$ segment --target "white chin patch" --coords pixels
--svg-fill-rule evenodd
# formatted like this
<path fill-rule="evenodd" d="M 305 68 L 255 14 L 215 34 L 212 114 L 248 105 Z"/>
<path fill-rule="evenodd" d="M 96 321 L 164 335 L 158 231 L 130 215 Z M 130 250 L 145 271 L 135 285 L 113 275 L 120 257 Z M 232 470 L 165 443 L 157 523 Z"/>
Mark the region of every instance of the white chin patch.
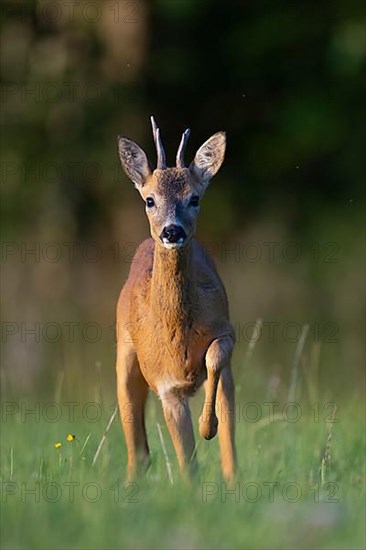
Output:
<path fill-rule="evenodd" d="M 177 242 L 173 243 L 169 242 L 170 241 L 166 238 L 163 238 L 162 241 L 165 248 L 169 249 L 173 249 L 180 248 L 183 246 L 185 240 L 182 236 Z"/>

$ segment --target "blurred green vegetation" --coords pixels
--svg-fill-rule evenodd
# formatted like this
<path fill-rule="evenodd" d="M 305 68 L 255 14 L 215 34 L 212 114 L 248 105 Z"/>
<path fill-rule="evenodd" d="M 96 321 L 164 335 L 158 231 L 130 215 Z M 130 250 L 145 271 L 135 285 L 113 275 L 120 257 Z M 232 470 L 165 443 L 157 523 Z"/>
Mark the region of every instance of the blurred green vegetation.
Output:
<path fill-rule="evenodd" d="M 303 326 L 310 325 L 299 365 L 296 398 L 308 413 L 313 403 L 337 402 L 341 422 L 333 427 L 332 463 L 325 480 L 340 484 L 340 503 L 315 505 L 309 486 L 319 480 L 319 462 L 327 436 L 327 426 L 304 419 L 298 424 L 238 425 L 241 472 L 240 482 L 298 481 L 305 492 L 299 503 L 213 503 L 202 504 L 201 491 L 181 486 L 174 466 L 175 486 L 169 489 L 155 423 L 162 419 L 155 399 L 150 399 L 148 421 L 154 462 L 148 480 L 141 484 L 141 503 L 136 506 L 105 502 L 94 505 L 78 498 L 73 509 L 68 502 L 28 504 L 9 497 L 2 519 L 7 547 L 42 548 L 124 547 L 241 548 L 363 548 L 364 454 L 364 301 L 365 65 L 366 57 L 365 2 L 361 0 L 289 1 L 151 0 L 77 2 L 17 0 L 0 3 L 2 241 L 2 396 L 5 400 L 102 402 L 102 406 L 115 402 L 115 343 L 113 333 L 116 301 L 137 244 L 149 235 L 141 200 L 119 167 L 116 148 L 117 134 L 124 134 L 141 144 L 153 164 L 156 160 L 148 116 L 155 114 L 171 165 L 183 130 L 192 128 L 186 159 L 213 133 L 221 129 L 227 132 L 228 146 L 225 164 L 210 186 L 200 212 L 198 235 L 213 254 L 228 292 L 232 320 L 238 337 L 233 363 L 238 403 L 288 400 L 294 358 Z M 7 435 L 2 444 L 2 482 L 95 481 L 105 488 L 122 477 L 125 458 L 119 425 L 114 424 L 96 469 L 90 463 L 108 417 L 90 427 L 83 424 L 21 422 L 16 414 L 6 423 Z M 53 442 L 74 428 L 80 441 L 93 432 L 84 462 L 71 453 L 60 465 Z M 217 444 L 200 442 L 198 450 L 204 479 L 219 483 Z M 250 343 L 255 320 L 263 327 L 254 349 Z M 192 402 L 196 419 L 201 395 Z"/>
<path fill-rule="evenodd" d="M 2 172 L 3 320 L 17 325 L 17 335 L 5 337 L 4 366 L 9 380 L 28 391 L 36 385 L 47 390 L 45 381 L 57 378 L 57 369 L 65 370 L 67 363 L 80 373 L 99 360 L 108 376 L 113 377 L 114 346 L 112 332 L 115 304 L 135 248 L 149 234 L 140 198 L 121 171 L 116 151 L 116 136 L 122 132 L 138 142 L 156 162 L 148 115 L 154 113 L 161 127 L 168 158 L 172 164 L 183 128 L 192 128 L 187 160 L 210 134 L 220 129 L 227 130 L 228 148 L 224 166 L 207 191 L 199 221 L 198 235 L 213 251 L 230 297 L 232 320 L 241 327 L 261 317 L 265 322 L 334 323 L 338 328 L 338 342 L 324 346 L 336 386 L 359 384 L 363 354 L 362 339 L 362 309 L 364 254 L 363 203 L 365 126 L 364 101 L 366 47 L 364 1 L 253 2 L 189 1 L 79 2 L 72 9 L 61 2 L 1 2 L 2 140 L 1 146 Z M 51 322 L 62 326 L 66 322 L 98 322 L 103 328 L 103 339 L 88 346 L 79 333 L 72 345 L 63 332 L 61 339 L 50 343 L 20 333 L 38 323 L 42 326 Z M 267 353 L 258 366 L 265 372 L 287 362 L 294 344 L 277 337 L 276 343 L 267 342 Z M 260 251 L 257 262 L 252 260 L 245 247 L 253 241 Z M 295 242 L 300 256 L 294 263 L 286 252 L 290 242 Z M 238 370 L 248 341 L 241 339 L 238 346 Z M 100 254 L 94 262 L 93 249 L 90 243 L 97 243 Z M 275 243 L 275 254 L 271 259 L 267 243 Z M 238 245 L 239 255 L 231 253 Z"/>
<path fill-rule="evenodd" d="M 364 180 L 364 154 L 365 134 L 364 111 L 366 44 L 364 23 L 365 7 L 363 0 L 296 3 L 290 1 L 232 2 L 224 6 L 220 0 L 199 1 L 118 2 L 119 12 L 100 1 L 100 12 L 81 1 L 70 14 L 61 0 L 59 11 L 47 3 L 27 1 L 1 3 L 3 162 L 23 163 L 25 173 L 3 174 L 4 193 L 3 220 L 5 234 L 15 235 L 34 228 L 35 219 L 41 224 L 44 208 L 53 210 L 52 225 L 67 225 L 69 233 L 89 239 L 93 235 L 112 231 L 115 216 L 121 216 L 133 199 L 124 177 L 117 173 L 116 134 L 124 133 L 139 141 L 155 160 L 148 117 L 153 112 L 161 127 L 169 158 L 172 163 L 182 128 L 192 127 L 189 155 L 215 130 L 226 129 L 228 136 L 228 152 L 224 169 L 210 191 L 212 209 L 205 220 L 204 231 L 212 235 L 212 216 L 222 218 L 217 236 L 229 235 L 262 213 L 274 212 L 293 230 L 302 231 L 326 211 L 335 211 L 343 217 L 352 216 L 360 201 Z M 100 170 L 83 170 L 88 162 L 98 163 Z M 76 163 L 75 170 L 67 170 L 70 163 Z"/>

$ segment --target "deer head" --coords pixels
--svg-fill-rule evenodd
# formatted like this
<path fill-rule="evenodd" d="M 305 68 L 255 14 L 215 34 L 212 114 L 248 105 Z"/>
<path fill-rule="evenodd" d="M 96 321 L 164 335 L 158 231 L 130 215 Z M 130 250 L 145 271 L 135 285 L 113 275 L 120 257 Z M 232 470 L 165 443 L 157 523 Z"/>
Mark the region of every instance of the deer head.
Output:
<path fill-rule="evenodd" d="M 151 236 L 159 245 L 169 249 L 183 247 L 191 240 L 195 232 L 196 221 L 199 210 L 199 203 L 211 179 L 218 171 L 224 159 L 226 141 L 225 132 L 214 133 L 199 149 L 189 167 L 184 166 L 184 152 L 190 132 L 189 128 L 183 133 L 176 157 L 176 167 L 168 168 L 159 129 L 151 116 L 153 135 L 157 152 L 157 164 L 156 169 L 152 170 L 145 153 L 134 141 L 119 135 L 118 142 L 118 150 L 122 166 L 127 176 L 132 180 L 146 204 L 146 212 L 149 220 Z"/>

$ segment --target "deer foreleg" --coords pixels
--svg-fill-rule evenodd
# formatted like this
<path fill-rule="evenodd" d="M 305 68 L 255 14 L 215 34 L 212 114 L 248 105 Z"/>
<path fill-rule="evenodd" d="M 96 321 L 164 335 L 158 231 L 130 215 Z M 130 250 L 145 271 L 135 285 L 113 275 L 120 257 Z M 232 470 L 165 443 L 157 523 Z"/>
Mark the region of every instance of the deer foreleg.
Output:
<path fill-rule="evenodd" d="M 149 451 L 146 434 L 144 418 L 144 411 L 148 390 L 147 384 L 141 373 L 135 350 L 119 343 L 117 355 L 117 375 L 118 397 L 121 420 L 127 448 L 128 464 L 128 480 L 134 479 L 140 473 L 147 469 L 150 463 Z"/>
<path fill-rule="evenodd" d="M 215 410 L 216 406 L 216 401 L 217 391 L 221 373 L 223 369 L 230 366 L 230 361 L 234 342 L 230 336 L 226 336 L 214 340 L 210 345 L 206 353 L 205 361 L 207 372 L 207 380 L 205 386 L 205 390 L 206 394 L 202 412 L 199 421 L 199 431 L 201 436 L 206 439 L 212 439 L 217 434 L 218 421 Z"/>

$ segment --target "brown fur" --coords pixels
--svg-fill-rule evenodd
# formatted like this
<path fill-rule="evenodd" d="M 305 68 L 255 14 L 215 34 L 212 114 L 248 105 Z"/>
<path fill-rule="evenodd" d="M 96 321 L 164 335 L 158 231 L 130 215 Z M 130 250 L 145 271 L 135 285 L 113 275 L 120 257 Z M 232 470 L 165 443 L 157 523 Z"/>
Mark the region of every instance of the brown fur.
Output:
<path fill-rule="evenodd" d="M 145 178 L 139 190 L 144 199 L 152 193 L 164 203 L 160 208 L 160 215 L 150 218 L 151 232 L 154 238 L 145 240 L 136 252 L 127 281 L 121 292 L 117 308 L 117 332 L 118 340 L 117 363 L 118 396 L 122 423 L 127 445 L 129 478 L 133 478 L 140 469 L 145 469 L 150 461 L 144 419 L 144 408 L 149 387 L 159 396 L 162 402 L 164 414 L 173 442 L 182 472 L 190 471 L 195 465 L 193 428 L 187 400 L 206 379 L 206 399 L 200 419 L 200 435 L 207 439 L 214 437 L 218 428 L 224 477 L 232 479 L 235 467 L 234 424 L 234 394 L 230 363 L 235 334 L 229 321 L 227 297 L 224 288 L 211 259 L 200 244 L 188 234 L 187 244 L 181 248 L 167 250 L 158 239 L 165 215 L 170 212 L 192 192 L 198 192 L 197 176 L 187 169 L 169 169 L 157 170 L 152 174 L 144 173 Z M 128 165 L 129 172 L 140 176 L 145 168 Z M 194 230 L 195 220 L 186 218 L 186 228 Z M 181 203 L 182 213 L 187 208 Z M 217 420 L 216 408 L 220 413 Z"/>

